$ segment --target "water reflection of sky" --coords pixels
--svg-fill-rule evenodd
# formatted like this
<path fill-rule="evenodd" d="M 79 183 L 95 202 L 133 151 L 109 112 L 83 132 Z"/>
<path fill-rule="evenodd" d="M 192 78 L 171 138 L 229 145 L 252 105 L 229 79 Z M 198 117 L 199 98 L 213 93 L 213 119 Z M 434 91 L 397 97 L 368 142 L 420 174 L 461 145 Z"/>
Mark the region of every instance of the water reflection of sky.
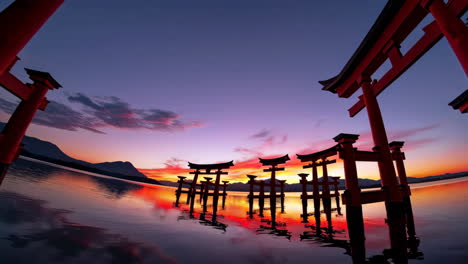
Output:
<path fill-rule="evenodd" d="M 190 218 L 189 206 L 184 203 L 178 208 L 174 208 L 175 197 L 173 188 L 139 185 L 112 179 L 90 176 L 20 159 L 11 169 L 0 189 L 0 263 L 196 263 L 306 263 L 311 262 L 350 263 L 351 259 L 337 241 L 347 241 L 345 216 L 333 210 L 331 224 L 334 231 L 334 242 L 316 238 L 300 240 L 305 231 L 314 235 L 317 229 L 313 215 L 309 217 L 309 223 L 302 223 L 302 206 L 297 194 L 288 194 L 285 200 L 285 210 L 283 214 L 278 207 L 276 217 L 278 233 L 270 232 L 271 218 L 270 209 L 266 208 L 264 217 L 260 218 L 257 213 L 251 220 L 248 214 L 248 203 L 245 193 L 229 193 L 224 209 L 219 207 L 217 222 L 223 225 L 211 226 L 209 213 L 204 216 L 206 221 L 199 221 L 202 208 L 198 200 L 195 204 L 194 219 Z M 412 198 L 417 233 L 421 240 L 420 251 L 424 252 L 424 260 L 409 260 L 414 263 L 461 263 L 468 255 L 468 242 L 465 224 L 468 217 L 467 208 L 468 197 L 465 191 L 468 186 L 468 180 L 460 182 L 414 189 Z M 383 204 L 364 205 L 367 256 L 380 255 L 384 249 L 389 247 L 387 228 L 384 222 L 385 212 Z M 329 223 L 326 214 L 321 214 L 321 227 L 325 231 Z M 284 236 L 283 230 L 291 236 Z M 309 202 L 309 211 L 313 209 Z M 256 204 L 254 209 L 259 212 Z"/>

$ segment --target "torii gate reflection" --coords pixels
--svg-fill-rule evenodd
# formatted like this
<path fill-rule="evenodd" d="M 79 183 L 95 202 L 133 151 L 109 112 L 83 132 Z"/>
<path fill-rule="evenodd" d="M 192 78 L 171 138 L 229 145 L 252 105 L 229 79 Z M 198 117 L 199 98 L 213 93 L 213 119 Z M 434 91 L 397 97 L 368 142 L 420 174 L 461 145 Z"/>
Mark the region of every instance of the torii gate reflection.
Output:
<path fill-rule="evenodd" d="M 48 90 L 59 89 L 61 86 L 49 73 L 27 69 L 26 71 L 33 83 L 31 84 L 24 84 L 9 72 L 18 59 L 17 55 L 24 47 L 41 27 L 65 0 L 50 0 L 46 1 L 28 0 L 16 0 L 0 13 L 0 85 L 17 97 L 22 101 L 11 116 L 0 136 L 0 184 L 1 184 L 10 164 L 18 157 L 21 147 L 21 142 L 37 110 L 45 110 L 48 102 L 45 96 Z"/>

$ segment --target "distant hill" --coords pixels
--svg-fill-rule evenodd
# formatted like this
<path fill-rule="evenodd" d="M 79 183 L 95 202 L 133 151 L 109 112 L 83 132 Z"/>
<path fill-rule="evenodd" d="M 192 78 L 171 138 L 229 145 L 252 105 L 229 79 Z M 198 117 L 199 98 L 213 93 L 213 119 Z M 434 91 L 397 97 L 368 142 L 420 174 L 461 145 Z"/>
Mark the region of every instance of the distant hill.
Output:
<path fill-rule="evenodd" d="M 66 154 L 56 145 L 50 142 L 33 137 L 25 136 L 22 142 L 24 146 L 21 155 L 49 162 L 73 168 L 82 170 L 130 180 L 134 180 L 148 183 L 159 184 L 158 181 L 148 178 L 134 167 L 133 164 L 127 161 L 121 161 L 97 163 L 92 163 L 72 158 Z M 0 129 L 3 129 L 5 123 L 0 122 Z"/>
<path fill-rule="evenodd" d="M 41 140 L 33 137 L 25 136 L 22 142 L 24 145 L 24 150 L 31 153 L 43 156 L 54 159 L 70 162 L 76 162 L 79 161 L 70 157 L 60 150 L 60 148 L 54 144 L 50 142 Z"/>
<path fill-rule="evenodd" d="M 137 177 L 142 177 L 147 178 L 147 176 L 142 173 L 135 168 L 131 162 L 127 161 L 116 161 L 112 162 L 107 162 L 91 164 L 92 167 L 103 170 L 111 172 L 121 173 L 124 174 Z"/>

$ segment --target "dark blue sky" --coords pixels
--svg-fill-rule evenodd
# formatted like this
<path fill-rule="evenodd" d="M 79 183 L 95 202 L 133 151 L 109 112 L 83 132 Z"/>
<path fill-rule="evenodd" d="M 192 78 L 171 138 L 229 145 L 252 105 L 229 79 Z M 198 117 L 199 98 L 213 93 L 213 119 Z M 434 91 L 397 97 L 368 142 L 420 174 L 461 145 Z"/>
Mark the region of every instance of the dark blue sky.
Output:
<path fill-rule="evenodd" d="M 13 71 L 25 81 L 24 66 L 51 72 L 64 86 L 64 90 L 49 93 L 48 97 L 76 111 L 78 122 L 63 124 L 62 129 L 33 125 L 28 133 L 56 142 L 69 154 L 92 161 L 129 160 L 143 168 L 162 167 L 170 158 L 203 162 L 250 159 L 254 154 L 242 150 L 255 150 L 265 155 L 289 153 L 293 154 L 303 149 L 312 148 L 342 132 L 365 133 L 369 131 L 365 111 L 351 119 L 346 110 L 355 103 L 356 99 L 340 99 L 336 95 L 322 91 L 318 82 L 336 75 L 351 56 L 380 13 L 387 1 L 355 1 L 197 0 L 172 1 L 67 0 L 20 54 L 22 60 Z M 459 149 L 461 143 L 466 147 L 466 118 L 446 105 L 466 88 L 466 76 L 446 41 L 442 40 L 406 73 L 379 97 L 388 132 L 392 134 L 407 130 L 418 131 L 399 139 L 415 142 L 410 173 L 421 174 L 423 163 L 454 153 L 457 162 L 446 160 L 444 167 L 466 168 L 467 160 Z M 268 130 L 268 137 L 261 139 L 250 136 Z M 95 103 L 94 108 L 84 103 L 85 97 Z M 413 41 L 423 33 L 417 32 L 409 41 Z M 436 171 L 437 164 L 423 172 Z M 96 129 L 106 134 L 93 133 L 89 128 Z M 79 92 L 82 100 L 69 100 L 77 97 Z M 90 145 L 96 150 L 89 154 Z"/>

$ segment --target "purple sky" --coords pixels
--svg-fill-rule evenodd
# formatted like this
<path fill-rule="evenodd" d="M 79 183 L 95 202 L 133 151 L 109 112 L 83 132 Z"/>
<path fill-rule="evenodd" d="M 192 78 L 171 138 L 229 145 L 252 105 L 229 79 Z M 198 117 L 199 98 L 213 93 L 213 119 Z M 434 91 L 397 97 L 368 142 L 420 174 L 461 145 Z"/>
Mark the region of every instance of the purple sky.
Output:
<path fill-rule="evenodd" d="M 331 138 L 342 132 L 364 134 L 370 131 L 365 111 L 354 118 L 348 118 L 347 110 L 357 99 L 343 99 L 322 90 L 318 82 L 336 75 L 354 52 L 384 6 L 386 1 L 202 0 L 133 1 L 111 0 L 67 0 L 20 54 L 21 60 L 12 71 L 22 79 L 27 81 L 23 66 L 50 72 L 65 88 L 49 93 L 48 98 L 56 101 L 47 114 L 41 114 L 27 134 L 57 143 L 68 155 L 92 161 L 129 160 L 139 168 L 160 168 L 179 160 L 208 163 L 233 159 L 237 161 L 249 159 L 257 155 L 293 154 L 306 149 L 319 149 L 333 144 Z M 407 140 L 409 175 L 467 168 L 467 117 L 452 109 L 447 104 L 467 88 L 467 78 L 448 44 L 444 38 L 407 72 L 379 96 L 387 131 L 398 140 Z M 13 102 L 14 98 L 1 91 L 3 109 L 10 107 L 4 100 Z M 409 39 L 409 44 L 423 34 L 420 30 Z M 1 120 L 6 122 L 8 114 L 1 113 Z M 0 3 L 0 9 L 5 8 L 10 1 Z M 424 22 L 433 21 L 430 15 Z"/>

